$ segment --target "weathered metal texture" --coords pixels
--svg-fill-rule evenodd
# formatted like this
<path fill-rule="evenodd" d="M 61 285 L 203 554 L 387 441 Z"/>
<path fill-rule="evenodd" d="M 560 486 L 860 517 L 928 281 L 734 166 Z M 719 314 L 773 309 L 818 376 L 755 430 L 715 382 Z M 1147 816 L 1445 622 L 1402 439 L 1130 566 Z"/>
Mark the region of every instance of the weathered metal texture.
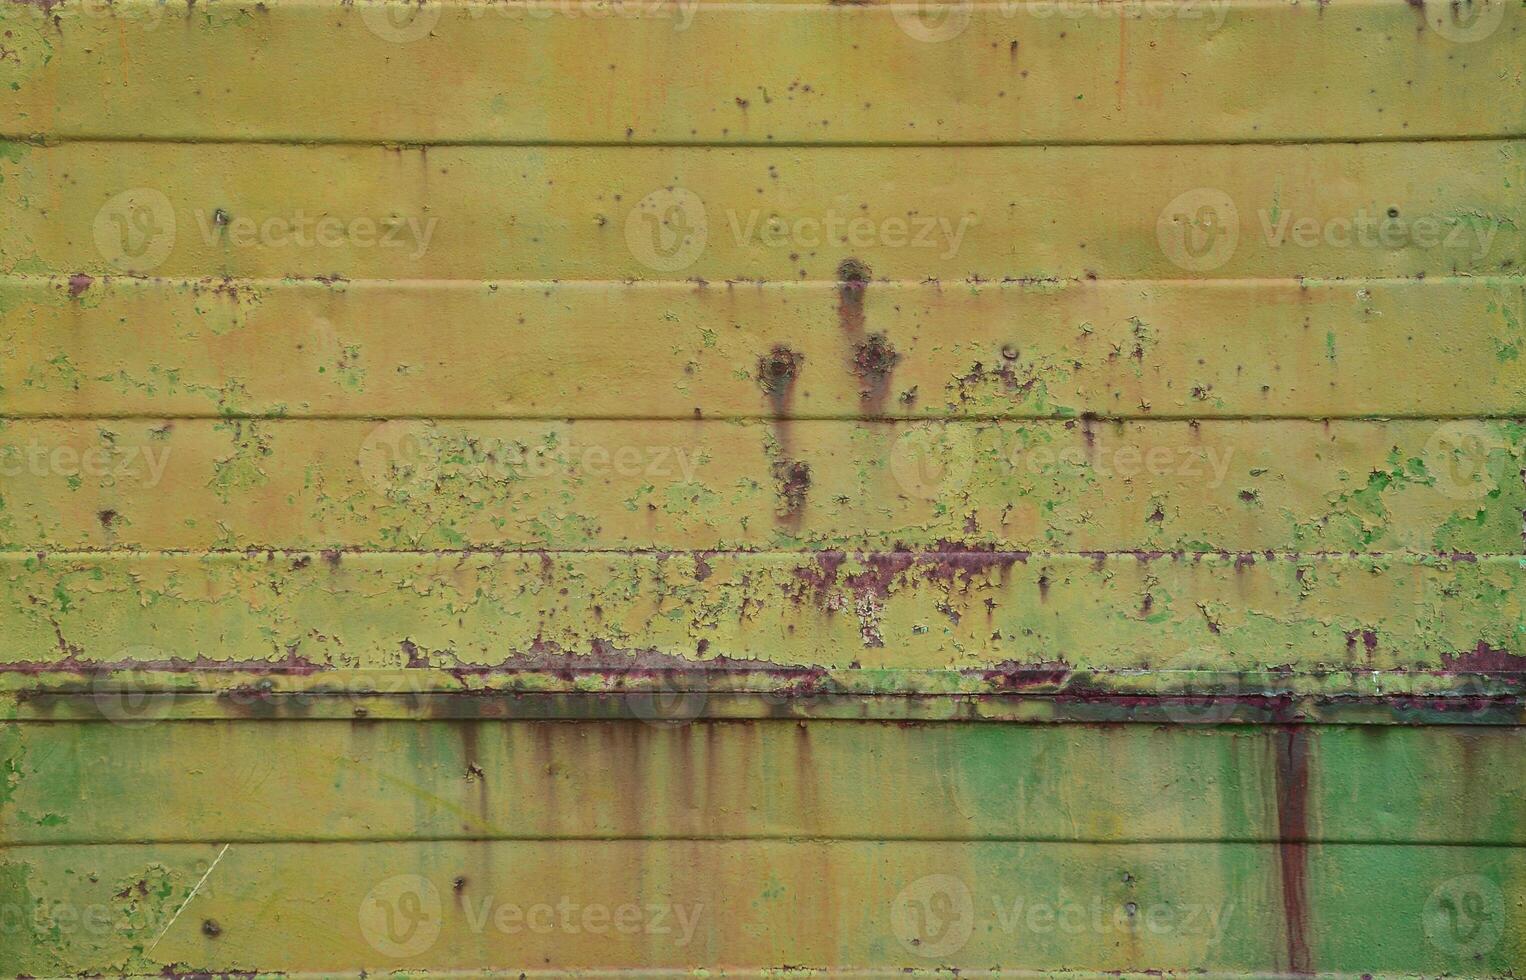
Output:
<path fill-rule="evenodd" d="M 1173 3 L 389 3 L 28 0 L 0 10 L 0 609 L 0 975 L 401 972 L 561 976 L 1169 973 L 1520 976 L 1526 965 L 1526 114 L 1526 7 L 1498 0 Z"/>
<path fill-rule="evenodd" d="M 730 659 L 794 667 L 1002 670 L 1002 666 L 1124 670 L 1175 667 L 1290 670 L 1439 670 L 1520 675 L 1525 570 L 1517 558 L 1222 556 L 1029 556 L 987 553 L 747 554 L 457 554 L 237 553 L 207 557 L 123 552 L 109 555 L 5 556 L 4 588 L 13 623 L 3 661 L 15 669 L 126 667 L 136 661 L 210 670 L 247 665 L 307 670 L 335 667 L 434 667 L 473 670 L 621 669 L 648 652 L 658 668 L 700 663 L 726 669 Z"/>
<path fill-rule="evenodd" d="M 0 739 L 11 780 L 4 804 L 12 856 L 0 892 L 15 916 L 16 971 L 47 976 L 71 970 L 150 973 L 177 961 L 213 970 L 335 971 L 366 964 L 462 969 L 519 959 L 563 969 L 680 968 L 699 962 L 799 960 L 887 971 L 904 964 L 981 967 L 997 956 L 1012 971 L 1065 964 L 1074 971 L 1105 972 L 1150 962 L 1160 969 L 1250 973 L 1289 959 L 1334 973 L 1507 972 L 1521 961 L 1525 912 L 1518 895 L 1481 892 L 1496 940 L 1485 950 L 1444 914 L 1454 881 L 1515 880 L 1524 872 L 1522 729 L 1211 729 L 771 722 L 661 727 L 630 721 L 575 723 L 420 722 L 5 726 Z M 639 907 L 638 928 L 614 928 L 620 906 Z"/>
<path fill-rule="evenodd" d="M 0 198 L 12 218 L 0 231 L 0 272 L 14 274 L 132 274 L 214 279 L 613 280 L 652 278 L 753 281 L 849 279 L 872 292 L 875 280 L 1064 280 L 1145 278 L 1278 278 L 1355 278 L 1519 274 L 1526 257 L 1526 144 L 1519 139 L 1459 141 L 1201 145 L 1186 153 L 1176 146 L 628 146 L 405 146 L 115 142 L 9 143 L 0 154 Z M 1203 207 L 1243 226 L 1232 238 L 1220 222 L 1200 228 L 1202 256 L 1162 242 L 1175 222 L 1197 221 Z M 868 329 L 851 301 L 831 319 L 851 330 Z"/>
<path fill-rule="evenodd" d="M 1083 414 L 1140 418 L 1521 416 L 1526 404 L 1526 290 L 1518 276 L 1429 276 L 1424 279 L 1072 281 L 925 284 L 877 282 L 848 293 L 838 283 L 580 283 L 360 281 L 337 283 L 59 276 L 0 278 L 0 334 L 14 355 L 0 363 L 0 406 L 14 416 L 129 414 L 155 416 L 665 418 L 811 418 L 1078 417 Z M 878 386 L 853 369 L 858 347 L 878 333 L 898 357 Z M 512 337 L 513 357 L 483 357 Z"/>
<path fill-rule="evenodd" d="M 10 474 L 0 544 L 49 550 L 106 549 L 624 549 L 728 550 L 779 547 L 1128 551 L 1365 553 L 1410 550 L 1468 556 L 1507 554 L 1519 546 L 1525 497 L 1526 427 L 1518 423 L 1254 421 L 844 424 L 834 421 L 697 424 L 693 421 L 399 422 L 395 421 L 157 420 L 13 421 L 0 430 L 0 457 Z M 1456 473 L 1467 436 L 1485 447 L 1477 487 L 1458 485 Z M 405 440 L 413 445 L 410 472 L 389 472 L 392 449 Z"/>
<path fill-rule="evenodd" d="M 1280 731 L 1263 727 L 1007 725 L 953 722 L 921 725 L 827 721 L 702 722 L 691 726 L 642 724 L 639 720 L 582 722 L 376 721 L 177 722 L 146 717 L 134 726 L 82 723 L 7 725 L 0 738 L 11 772 L 5 842 L 22 846 L 199 841 L 231 842 L 647 838 L 1090 841 L 1117 843 L 1277 843 L 1285 794 L 1278 785 Z M 1382 728 L 1312 725 L 1296 729 L 1310 765 L 1303 833 L 1311 843 L 1526 846 L 1526 768 L 1519 765 L 1526 728 Z M 878 778 L 865 780 L 860 767 L 873 758 Z M 290 792 L 271 793 L 272 780 Z"/>
<path fill-rule="evenodd" d="M 26 950 L 25 968 L 43 973 L 91 963 L 113 972 L 156 973 L 164 961 L 207 964 L 243 974 L 256 962 L 273 971 L 331 975 L 367 962 L 381 969 L 471 971 L 482 963 L 529 962 L 543 965 L 510 975 L 579 976 L 589 971 L 642 976 L 689 976 L 692 962 L 784 962 L 784 968 L 714 970 L 743 976 L 812 974 L 788 961 L 853 965 L 847 975 L 901 976 L 901 963 L 942 962 L 985 974 L 994 959 L 1018 964 L 994 975 L 1021 976 L 1061 961 L 1083 976 L 1102 976 L 1144 961 L 1174 973 L 1244 974 L 1288 956 L 1282 897 L 1270 886 L 1284 870 L 1278 846 L 1251 844 L 1138 844 L 900 841 L 647 840 L 622 838 L 596 841 L 391 842 L 380 844 L 122 845 L 108 849 L 32 847 L 17 888 L 95 912 L 110 928 L 69 929 Z M 1469 940 L 1445 940 L 1453 882 L 1520 879 L 1523 849 L 1468 846 L 1375 847 L 1293 844 L 1311 867 L 1297 899 L 1324 914 L 1292 940 L 1300 968 L 1317 957 L 1352 976 L 1369 966 L 1378 975 L 1456 969 L 1503 976 L 1519 964 L 1520 947 L 1496 943 L 1484 957 L 1468 954 Z M 216 894 L 193 901 L 161 940 L 155 933 L 204 877 Z M 1509 908 L 1508 928 L 1519 928 L 1519 905 L 1488 893 L 1488 914 Z M 1436 903 L 1430 933 L 1449 945 L 1439 952 L 1418 922 Z M 895 910 L 900 928 L 886 926 L 887 910 Z M 364 919 L 338 912 L 366 908 Z"/>
<path fill-rule="evenodd" d="M 1522 135 L 1526 93 L 1519 73 L 1526 18 L 1516 0 L 1437 3 L 1200 0 L 1103 4 L 967 0 L 916 6 L 685 0 L 428 3 L 418 9 L 368 2 L 338 5 L 310 0 L 161 4 L 148 0 L 40 0 L 4 9 L 8 56 L 0 60 L 0 82 L 13 90 L 0 110 L 0 131 L 63 136 L 427 143 L 506 141 L 788 143 L 1177 142 L 1443 138 Z"/>

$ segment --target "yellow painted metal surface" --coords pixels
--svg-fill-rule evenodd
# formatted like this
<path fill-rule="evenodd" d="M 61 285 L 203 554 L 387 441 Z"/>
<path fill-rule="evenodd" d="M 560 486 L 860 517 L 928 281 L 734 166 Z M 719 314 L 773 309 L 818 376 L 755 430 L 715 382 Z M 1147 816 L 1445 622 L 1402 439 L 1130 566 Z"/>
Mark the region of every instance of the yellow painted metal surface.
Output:
<path fill-rule="evenodd" d="M 1518 277 L 1469 275 L 1420 279 L 1073 281 L 1022 283 L 876 283 L 862 295 L 863 337 L 842 335 L 842 289 L 832 282 L 696 285 L 652 280 L 620 286 L 577 282 L 282 282 L 209 279 L 14 277 L 0 283 L 0 327 L 15 356 L 0 363 L 0 398 L 15 417 L 133 414 L 179 416 L 661 418 L 852 418 L 864 412 L 865 379 L 852 369 L 856 346 L 879 333 L 899 357 L 872 409 L 884 418 L 1037 417 L 1091 414 L 1139 418 L 1520 416 L 1526 404 L 1526 294 Z M 793 385 L 769 373 L 772 361 L 795 365 Z M 509 337 L 513 356 L 484 356 Z"/>
<path fill-rule="evenodd" d="M 284 550 L 470 548 L 753 550 L 774 547 L 1104 551 L 1372 553 L 1394 551 L 1507 553 L 1518 544 L 1526 490 L 1517 478 L 1526 458 L 1526 430 L 1516 423 L 1252 421 L 861 424 L 679 421 L 471 422 L 210 420 L 12 421 L 0 438 L 0 453 L 10 474 L 3 542 L 52 550 L 278 548 Z"/>
<path fill-rule="evenodd" d="M 135 134 L 151 138 L 438 143 L 451 142 L 986 143 L 1271 141 L 1519 136 L 1526 106 L 1519 73 L 1526 19 L 1517 2 L 1433 3 L 1202 0 L 1105 3 L 969 0 L 917 5 L 682 0 L 426 3 L 413 12 L 403 4 L 299 2 L 161 4 L 147 0 L 64 2 L 8 8 L 9 56 L 0 63 L 0 81 L 16 86 L 0 115 L 3 131 L 84 138 Z"/>
<path fill-rule="evenodd" d="M 126 274 L 219 279 L 558 280 L 686 279 L 752 281 L 868 279 L 966 281 L 1204 278 L 1394 278 L 1520 273 L 1525 242 L 1526 142 L 1505 138 L 1457 141 L 1201 145 L 1189 153 L 1176 146 L 745 146 L 741 147 L 461 146 L 408 147 L 120 141 L 12 144 L 0 159 L 0 196 L 12 219 L 0 232 L 4 272 L 23 274 Z"/>
<path fill-rule="evenodd" d="M 1169 974 L 1514 977 L 1526 970 L 1526 156 L 1526 6 L 1504 0 L 829 3 L 18 0 L 0 16 L 0 974 L 678 976 Z"/>

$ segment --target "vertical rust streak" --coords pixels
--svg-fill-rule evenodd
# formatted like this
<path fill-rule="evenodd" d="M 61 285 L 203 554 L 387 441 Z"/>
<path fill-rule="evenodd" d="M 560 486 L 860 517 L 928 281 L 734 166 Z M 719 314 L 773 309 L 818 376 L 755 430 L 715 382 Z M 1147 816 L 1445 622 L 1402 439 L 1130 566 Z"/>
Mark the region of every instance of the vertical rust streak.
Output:
<path fill-rule="evenodd" d="M 1287 726 L 1273 732 L 1276 760 L 1278 843 L 1282 902 L 1286 929 L 1288 971 L 1295 974 L 1313 973 L 1308 938 L 1309 912 L 1307 895 L 1309 758 L 1308 737 L 1301 726 Z"/>
<path fill-rule="evenodd" d="M 865 320 L 864 307 L 864 296 L 867 285 L 867 279 L 843 279 L 839 281 L 837 313 L 840 328 L 849 339 L 856 342 L 863 336 Z"/>

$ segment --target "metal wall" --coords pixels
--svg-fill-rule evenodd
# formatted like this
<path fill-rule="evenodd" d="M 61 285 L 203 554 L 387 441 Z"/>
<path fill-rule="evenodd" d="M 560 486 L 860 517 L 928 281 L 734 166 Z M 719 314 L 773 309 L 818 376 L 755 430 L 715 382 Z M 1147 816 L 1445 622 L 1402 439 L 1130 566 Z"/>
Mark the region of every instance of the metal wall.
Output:
<path fill-rule="evenodd" d="M 675 0 L 401 3 L 12 0 L 0 21 L 0 974 L 391 973 L 622 976 L 1186 973 L 1517 976 L 1526 956 L 1526 7 L 1502 0 L 829 3 Z"/>

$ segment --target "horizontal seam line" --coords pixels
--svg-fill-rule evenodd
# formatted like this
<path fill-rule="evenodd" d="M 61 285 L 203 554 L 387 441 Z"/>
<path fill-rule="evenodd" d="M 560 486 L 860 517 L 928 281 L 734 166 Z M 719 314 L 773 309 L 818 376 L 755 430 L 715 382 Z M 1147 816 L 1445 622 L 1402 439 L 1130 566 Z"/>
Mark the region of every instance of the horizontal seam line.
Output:
<path fill-rule="evenodd" d="M 1076 276 L 938 279 L 934 278 L 872 278 L 862 285 L 829 279 L 645 278 L 564 278 L 546 279 L 480 278 L 231 276 L 214 272 L 201 275 L 141 276 L 112 271 L 98 274 L 105 284 L 130 283 L 148 287 L 214 285 L 322 288 L 329 290 L 412 287 L 459 288 L 505 287 L 529 290 L 554 290 L 615 286 L 624 289 L 682 289 L 699 293 L 723 289 L 842 289 L 845 285 L 868 294 L 878 290 L 965 288 L 1028 290 L 1040 296 L 1052 295 L 1045 287 L 1079 285 L 1089 288 L 1132 287 L 1147 285 L 1223 288 L 1252 286 L 1270 288 L 1296 286 L 1303 289 L 1367 284 L 1423 286 L 1427 285 L 1476 284 L 1526 285 L 1526 272 L 1403 276 L 1322 277 L 1293 275 L 1258 277 L 1082 277 Z M 0 273 L 0 281 L 66 286 L 78 268 L 46 273 Z"/>
<path fill-rule="evenodd" d="M 1171 139 L 1151 138 L 1091 140 L 1069 139 L 971 140 L 863 140 L 857 141 L 773 140 L 599 140 L 519 139 L 478 137 L 417 139 L 405 138 L 332 138 L 285 136 L 151 136 L 132 134 L 36 132 L 0 132 L 0 139 L 49 147 L 76 144 L 138 144 L 222 146 L 345 147 L 391 149 L 450 147 L 474 148 L 621 149 L 835 149 L 858 148 L 889 149 L 1043 149 L 1056 148 L 1224 146 L 1259 146 L 1282 147 L 1337 145 L 1506 142 L 1526 139 L 1526 130 L 1502 133 L 1482 134 L 1343 136 L 1276 136 L 1210 139 Z"/>
<path fill-rule="evenodd" d="M 897 424 L 948 425 L 1017 422 L 1055 424 L 1133 422 L 1183 423 L 1301 422 L 1311 424 L 1338 422 L 1381 424 L 1390 422 L 1473 421 L 1526 422 L 1526 412 L 1478 413 L 1411 413 L 1399 412 L 1335 413 L 1315 416 L 1283 414 L 1085 413 L 1078 415 L 1001 414 L 889 415 L 731 413 L 711 415 L 656 414 L 636 415 L 544 413 L 493 414 L 392 412 L 349 413 L 193 412 L 50 413 L 0 412 L 0 422 L 131 421 L 208 421 L 239 420 L 294 423 L 325 422 L 433 421 L 450 422 L 545 422 L 722 424 L 726 423 L 833 422 L 861 424 Z"/>
<path fill-rule="evenodd" d="M 530 546 L 433 549 L 380 549 L 354 545 L 336 547 L 255 545 L 236 548 L 60 548 L 7 545 L 0 548 L 0 557 L 35 557 L 40 553 L 59 558 L 78 557 L 158 555 L 210 555 L 243 557 L 273 553 L 307 555 L 335 553 L 351 556 L 385 555 L 447 557 L 474 555 L 515 556 L 602 555 L 664 558 L 669 556 L 806 557 L 826 555 L 888 555 L 936 560 L 960 559 L 1033 561 L 1066 558 L 1128 557 L 1146 561 L 1173 558 L 1202 558 L 1228 560 L 1241 556 L 1326 559 L 1439 558 L 1465 562 L 1470 559 L 1495 560 L 1526 558 L 1526 552 L 1446 552 L 1398 549 L 1365 552 L 1343 551 L 1303 551 L 1280 548 L 1223 549 L 1205 552 L 1147 548 L 1062 551 L 1019 549 L 986 550 L 974 544 L 967 550 L 867 548 L 778 549 L 698 548 L 551 548 Z"/>
<path fill-rule="evenodd" d="M 1302 843 L 1325 846 L 1354 847 L 1461 847 L 1511 849 L 1526 849 L 1526 841 L 1406 841 L 1267 837 L 1245 838 L 1146 838 L 1124 839 L 1073 837 L 1005 836 L 960 837 L 945 836 L 819 835 L 636 835 L 537 836 L 523 835 L 486 836 L 480 835 L 379 836 L 346 838 L 293 836 L 277 838 L 142 838 L 17 842 L 0 839 L 0 846 L 21 848 L 210 845 L 228 842 L 273 846 L 330 843 L 334 844 L 483 842 L 584 844 L 589 843 L 663 842 L 724 843 L 750 841 L 810 844 L 904 843 L 1025 843 L 1088 846 L 1109 845 L 1138 847 L 1200 845 L 1273 846 L 1284 843 Z"/>

